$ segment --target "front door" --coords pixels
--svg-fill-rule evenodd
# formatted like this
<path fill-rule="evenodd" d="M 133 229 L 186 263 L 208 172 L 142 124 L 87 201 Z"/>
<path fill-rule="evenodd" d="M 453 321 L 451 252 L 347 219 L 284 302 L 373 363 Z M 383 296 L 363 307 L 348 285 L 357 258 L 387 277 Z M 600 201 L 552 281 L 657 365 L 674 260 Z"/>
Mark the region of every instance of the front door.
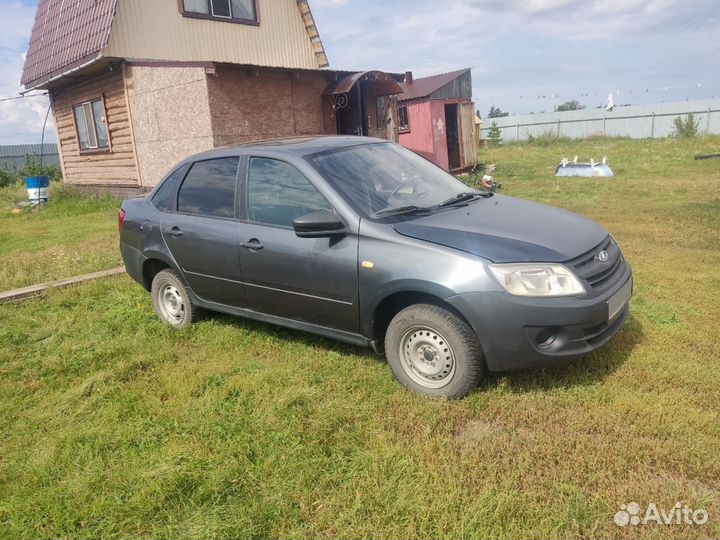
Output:
<path fill-rule="evenodd" d="M 357 249 L 357 237 L 353 235 L 337 238 L 298 238 L 292 227 L 292 219 L 316 210 L 333 210 L 330 204 L 305 176 L 291 164 L 270 158 L 256 157 L 250 159 L 246 191 L 247 219 L 241 226 L 241 264 L 248 306 L 255 311 L 351 332 L 358 332 Z"/>
<path fill-rule="evenodd" d="M 445 105 L 445 119 L 447 142 L 448 156 L 449 170 L 452 170 L 460 168 L 460 152 L 458 118 L 458 106 L 453 104 L 454 105 Z"/>
<path fill-rule="evenodd" d="M 178 190 L 177 212 L 169 212 L 164 215 L 161 227 L 163 238 L 193 292 L 203 300 L 240 307 L 244 305 L 244 300 L 238 250 L 239 228 L 240 224 L 235 215 L 235 198 L 239 158 L 232 157 L 195 162 Z"/>
<path fill-rule="evenodd" d="M 363 136 L 368 134 L 368 130 L 365 97 L 365 85 L 364 81 L 358 81 L 348 93 L 336 96 L 337 116 L 338 125 L 337 130 L 339 134 Z"/>

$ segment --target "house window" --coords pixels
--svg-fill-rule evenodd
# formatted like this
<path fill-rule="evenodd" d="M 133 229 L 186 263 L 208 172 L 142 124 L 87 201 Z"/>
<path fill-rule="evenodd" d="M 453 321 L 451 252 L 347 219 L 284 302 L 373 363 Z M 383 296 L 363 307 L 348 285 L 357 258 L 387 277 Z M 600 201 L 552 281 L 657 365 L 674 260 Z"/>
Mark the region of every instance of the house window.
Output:
<path fill-rule="evenodd" d="M 257 19 L 256 0 L 182 0 L 182 15 L 189 17 L 223 20 L 224 21 L 246 23 L 257 23 Z"/>
<path fill-rule="evenodd" d="M 410 127 L 407 106 L 399 106 L 398 109 L 398 118 L 399 116 L 398 131 L 401 133 L 405 133 L 410 131 Z"/>
<path fill-rule="evenodd" d="M 81 103 L 73 106 L 76 127 L 80 151 L 103 150 L 109 150 L 109 141 L 107 124 L 103 101 L 101 97 L 93 100 Z"/>

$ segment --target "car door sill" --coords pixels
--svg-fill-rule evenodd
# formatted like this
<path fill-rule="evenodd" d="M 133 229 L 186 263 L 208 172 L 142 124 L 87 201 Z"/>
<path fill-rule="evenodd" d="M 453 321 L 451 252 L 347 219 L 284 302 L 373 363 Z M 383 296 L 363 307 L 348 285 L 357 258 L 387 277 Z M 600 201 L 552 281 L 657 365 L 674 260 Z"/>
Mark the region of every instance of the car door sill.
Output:
<path fill-rule="evenodd" d="M 331 328 L 296 320 L 254 311 L 246 308 L 235 307 L 200 299 L 194 292 L 189 291 L 192 297 L 193 303 L 202 308 L 225 313 L 263 322 L 293 329 L 308 332 L 339 341 L 355 345 L 366 347 L 371 347 L 377 351 L 373 341 L 359 334 Z"/>

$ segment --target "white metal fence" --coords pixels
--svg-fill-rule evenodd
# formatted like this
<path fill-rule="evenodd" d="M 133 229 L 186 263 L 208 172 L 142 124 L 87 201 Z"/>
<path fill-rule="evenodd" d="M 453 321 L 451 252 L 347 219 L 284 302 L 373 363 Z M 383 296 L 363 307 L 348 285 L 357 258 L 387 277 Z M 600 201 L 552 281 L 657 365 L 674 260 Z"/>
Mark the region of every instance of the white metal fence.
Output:
<path fill-rule="evenodd" d="M 589 109 L 574 111 L 519 115 L 491 119 L 482 118 L 481 138 L 487 139 L 492 122 L 496 122 L 505 141 L 522 140 L 548 134 L 555 136 L 574 138 L 582 138 L 598 135 L 617 137 L 644 138 L 663 138 L 673 134 L 673 120 L 680 115 L 683 119 L 691 112 L 699 123 L 699 133 L 720 134 L 720 99 L 712 99 L 636 106 L 616 107 L 612 112 L 601 109 Z"/>

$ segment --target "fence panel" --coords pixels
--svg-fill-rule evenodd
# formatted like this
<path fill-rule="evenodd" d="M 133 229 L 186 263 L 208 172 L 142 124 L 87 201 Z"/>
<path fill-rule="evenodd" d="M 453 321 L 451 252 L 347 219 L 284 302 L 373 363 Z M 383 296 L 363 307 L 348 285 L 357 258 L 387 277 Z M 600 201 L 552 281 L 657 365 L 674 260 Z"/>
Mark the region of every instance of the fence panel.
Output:
<path fill-rule="evenodd" d="M 703 134 L 720 134 L 720 99 L 714 99 L 647 105 L 617 107 L 612 111 L 597 109 L 511 116 L 491 119 L 484 118 L 481 130 L 481 138 L 486 139 L 491 125 L 494 121 L 500 129 L 503 141 L 526 140 L 531 136 L 536 137 L 548 134 L 555 136 L 574 138 L 584 138 L 597 135 L 637 138 L 663 138 L 672 134 L 674 118 L 692 113 L 699 124 L 699 132 Z"/>

